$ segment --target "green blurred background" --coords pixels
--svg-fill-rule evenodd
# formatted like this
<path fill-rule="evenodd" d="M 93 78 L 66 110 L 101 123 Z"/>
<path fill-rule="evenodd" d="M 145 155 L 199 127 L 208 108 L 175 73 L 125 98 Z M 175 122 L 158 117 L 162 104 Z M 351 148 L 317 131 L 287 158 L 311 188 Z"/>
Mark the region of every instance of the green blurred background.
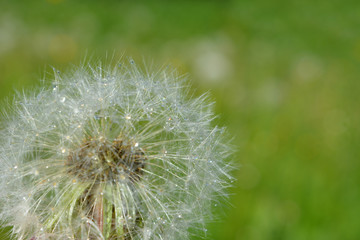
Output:
<path fill-rule="evenodd" d="M 218 219 L 208 225 L 208 239 L 230 240 L 333 239 L 360 239 L 360 146 L 359 113 L 360 83 L 360 2 L 344 0 L 272 0 L 219 1 L 207 0 L 167 1 L 163 0 L 151 1 L 40 0 L 36 1 L 0 1 L 0 100 L 11 98 L 16 90 L 31 89 L 39 85 L 39 80 L 50 75 L 51 66 L 64 71 L 71 64 L 79 64 L 86 56 L 95 59 L 110 56 L 131 56 L 138 61 L 146 60 L 156 65 L 169 64 L 178 68 L 181 73 L 188 73 L 199 93 L 210 91 L 216 103 L 216 112 L 221 115 L 219 123 L 228 127 L 237 150 L 233 161 L 242 166 L 233 173 L 238 179 L 230 190 L 231 196 L 226 207 L 214 206 Z"/>

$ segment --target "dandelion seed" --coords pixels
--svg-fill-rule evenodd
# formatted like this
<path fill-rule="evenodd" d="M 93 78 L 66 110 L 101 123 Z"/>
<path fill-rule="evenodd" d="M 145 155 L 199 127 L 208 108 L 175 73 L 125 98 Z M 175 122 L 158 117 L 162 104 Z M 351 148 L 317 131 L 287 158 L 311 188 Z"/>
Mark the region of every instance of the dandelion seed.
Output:
<path fill-rule="evenodd" d="M 212 207 L 217 205 L 218 196 L 226 196 L 225 190 L 231 180 L 229 173 L 230 167 L 224 160 L 230 151 L 224 141 L 223 128 L 210 126 L 214 115 L 205 95 L 191 100 L 186 95 L 187 89 L 177 75 L 169 69 L 144 74 L 131 59 L 130 64 L 119 67 L 82 67 L 70 74 L 55 75 L 55 83 L 47 90 L 42 90 L 33 97 L 23 96 L 14 107 L 15 111 L 7 114 L 1 131 L 0 154 L 0 220 L 5 225 L 13 226 L 13 236 L 20 240 L 39 239 L 117 239 L 121 240 L 160 239 L 188 239 L 190 230 L 206 235 L 207 230 L 204 225 Z"/>

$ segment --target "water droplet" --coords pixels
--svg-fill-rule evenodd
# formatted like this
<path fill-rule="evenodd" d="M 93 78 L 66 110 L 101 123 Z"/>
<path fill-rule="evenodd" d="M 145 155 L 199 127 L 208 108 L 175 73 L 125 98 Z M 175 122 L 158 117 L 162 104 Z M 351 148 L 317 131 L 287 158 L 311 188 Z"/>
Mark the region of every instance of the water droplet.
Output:
<path fill-rule="evenodd" d="M 171 117 L 169 117 L 166 119 L 165 128 L 164 126 L 165 130 L 170 131 L 174 129 L 175 129 L 177 123 L 178 122 Z"/>
<path fill-rule="evenodd" d="M 59 87 L 57 84 L 53 84 L 52 86 L 52 90 L 55 92 L 58 91 Z"/>
<path fill-rule="evenodd" d="M 125 118 L 126 120 L 130 120 L 131 119 L 131 115 L 129 114 L 125 116 Z"/>
<path fill-rule="evenodd" d="M 61 103 L 64 103 L 66 99 L 66 97 L 61 97 L 60 100 Z"/>
<path fill-rule="evenodd" d="M 66 153 L 66 149 L 65 148 L 61 148 L 61 153 Z"/>
<path fill-rule="evenodd" d="M 164 148 L 162 151 L 164 156 L 167 156 L 168 151 Z"/>
<path fill-rule="evenodd" d="M 180 214 L 179 213 L 178 218 L 182 218 L 182 215 Z"/>
<path fill-rule="evenodd" d="M 48 167 L 50 166 L 46 166 L 46 169 L 50 168 Z"/>
<path fill-rule="evenodd" d="M 18 168 L 17 164 L 15 167 L 14 165 L 14 169 L 17 169 Z"/>
<path fill-rule="evenodd" d="M 139 145 L 139 143 L 137 142 L 133 145 L 136 147 L 140 146 Z"/>

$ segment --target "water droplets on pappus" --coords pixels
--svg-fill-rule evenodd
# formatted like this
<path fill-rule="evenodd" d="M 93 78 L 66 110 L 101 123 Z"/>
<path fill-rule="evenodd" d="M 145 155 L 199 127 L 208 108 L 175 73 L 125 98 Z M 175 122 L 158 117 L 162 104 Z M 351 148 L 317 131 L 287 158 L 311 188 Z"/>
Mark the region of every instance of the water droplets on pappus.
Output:
<path fill-rule="evenodd" d="M 189 239 L 189 230 L 202 229 L 202 235 L 206 235 L 204 225 L 211 210 L 213 199 L 218 205 L 218 196 L 226 196 L 225 190 L 231 179 L 229 174 L 230 166 L 224 160 L 229 152 L 222 128 L 211 127 L 212 110 L 205 96 L 192 99 L 185 94 L 188 90 L 184 81 L 179 78 L 174 70 L 168 69 L 143 72 L 132 59 L 128 63 L 120 66 L 104 65 L 78 68 L 70 74 L 60 74 L 54 71 L 53 83 L 48 90 L 42 90 L 33 97 L 24 97 L 15 102 L 14 112 L 7 114 L 8 118 L 1 132 L 0 161 L 1 166 L 7 166 L 0 169 L 0 219 L 6 224 L 13 227 L 14 237 L 18 239 L 119 239 L 123 240 L 144 239 Z M 25 221 L 15 216 L 24 216 Z"/>

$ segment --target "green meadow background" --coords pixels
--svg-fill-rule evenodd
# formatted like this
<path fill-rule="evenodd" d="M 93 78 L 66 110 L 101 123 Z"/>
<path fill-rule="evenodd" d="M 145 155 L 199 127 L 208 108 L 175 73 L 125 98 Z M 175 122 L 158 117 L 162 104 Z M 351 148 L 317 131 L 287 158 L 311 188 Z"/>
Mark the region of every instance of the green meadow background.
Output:
<path fill-rule="evenodd" d="M 77 65 L 86 58 L 101 59 L 112 57 L 116 60 L 122 56 L 130 56 L 138 62 L 144 60 L 157 66 L 170 65 L 176 67 L 183 74 L 187 73 L 199 94 L 209 91 L 216 104 L 216 113 L 220 115 L 217 123 L 228 127 L 236 152 L 232 158 L 239 168 L 232 173 L 237 179 L 230 191 L 230 199 L 222 206 L 213 206 L 218 218 L 208 224 L 208 239 L 229 240 L 329 240 L 336 239 L 347 240 L 360 239 L 360 5 L 360 1 L 342 0 L 217 0 L 167 0 L 145 1 L 46 0 L 32 1 L 2 0 L 0 4 L 0 100 L 11 99 L 16 91 L 36 89 L 44 78 L 51 82 L 52 65 L 63 72 L 72 64 Z M 7 239 L 5 228 L 0 239 Z"/>

